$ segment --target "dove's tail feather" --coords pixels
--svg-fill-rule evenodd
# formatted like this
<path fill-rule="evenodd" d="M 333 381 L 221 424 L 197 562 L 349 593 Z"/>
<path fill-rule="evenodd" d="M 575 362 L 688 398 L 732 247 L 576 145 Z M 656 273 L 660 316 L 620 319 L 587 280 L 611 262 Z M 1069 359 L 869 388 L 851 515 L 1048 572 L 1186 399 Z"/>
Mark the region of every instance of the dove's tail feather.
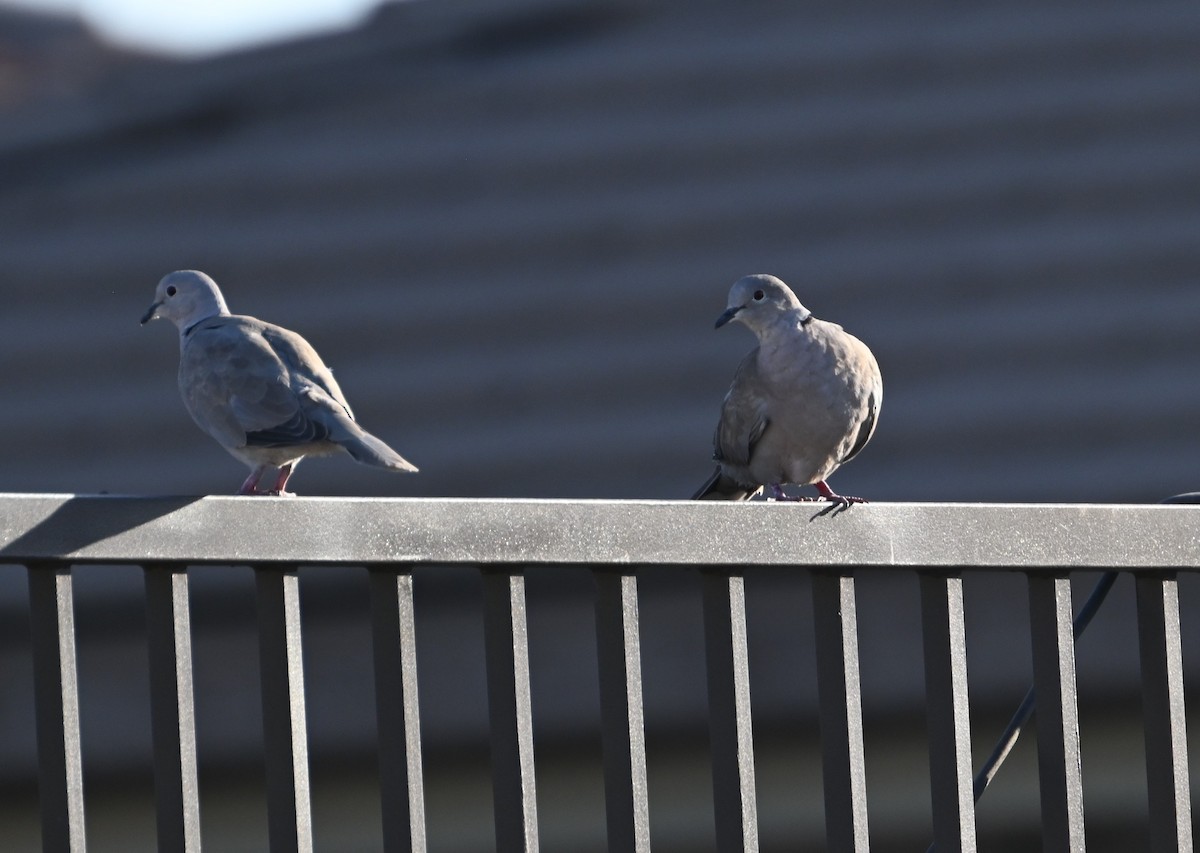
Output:
<path fill-rule="evenodd" d="M 692 497 L 693 500 L 728 500 L 735 501 L 748 500 L 758 494 L 762 487 L 751 489 L 740 485 L 717 468 L 714 473 Z"/>
<path fill-rule="evenodd" d="M 417 472 L 418 468 L 393 450 L 385 442 L 356 426 L 353 430 L 346 430 L 344 435 L 337 438 L 337 443 L 346 450 L 354 460 L 363 464 L 399 471 Z"/>

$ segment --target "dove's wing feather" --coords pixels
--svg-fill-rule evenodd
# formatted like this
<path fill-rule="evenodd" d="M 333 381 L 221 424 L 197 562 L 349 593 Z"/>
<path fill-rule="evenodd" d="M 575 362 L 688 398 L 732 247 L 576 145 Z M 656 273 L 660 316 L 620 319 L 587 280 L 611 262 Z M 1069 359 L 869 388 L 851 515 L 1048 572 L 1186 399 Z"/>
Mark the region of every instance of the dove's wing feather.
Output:
<path fill-rule="evenodd" d="M 712 500 L 746 500 L 761 491 L 761 484 L 756 483 L 748 468 L 756 446 L 769 424 L 767 400 L 759 393 L 757 347 L 743 359 L 723 402 L 715 433 L 713 458 L 719 463 L 717 469 L 705 484 L 693 495 L 693 499 Z"/>
<path fill-rule="evenodd" d="M 269 428 L 245 433 L 245 442 L 246 446 L 275 447 L 293 447 L 311 444 L 328 440 L 330 436 L 330 429 L 318 419 L 312 418 L 301 408 L 289 420 Z"/>
<path fill-rule="evenodd" d="M 724 399 L 714 439 L 714 457 L 717 461 L 737 466 L 745 466 L 749 464 L 755 446 L 769 423 L 766 400 L 761 393 L 761 385 L 758 374 L 758 348 L 754 348 L 740 363 L 731 386 Z"/>
<path fill-rule="evenodd" d="M 220 315 L 201 322 L 187 332 L 181 354 L 180 388 L 188 409 L 199 424 L 226 447 L 242 447 L 248 443 L 247 435 L 270 432 L 303 419 L 299 401 L 291 385 L 289 372 L 262 332 L 261 323 L 250 318 Z M 283 432 L 297 432 L 296 426 Z"/>
<path fill-rule="evenodd" d="M 267 323 L 261 323 L 261 334 L 291 375 L 293 389 L 300 382 L 312 383 L 323 391 L 322 400 L 327 397 L 328 403 L 340 408 L 353 420 L 353 413 L 330 368 L 328 368 L 312 346 L 300 335 L 287 329 Z"/>
<path fill-rule="evenodd" d="M 845 424 L 844 436 L 834 461 L 839 466 L 856 456 L 866 445 L 874 434 L 882 401 L 883 390 L 881 373 L 874 355 L 862 341 L 835 324 L 816 321 L 819 331 L 826 333 L 828 350 L 831 355 L 832 369 L 825 371 L 826 377 L 816 390 L 820 398 L 832 402 L 844 412 Z"/>
<path fill-rule="evenodd" d="M 375 466 L 415 472 L 417 468 L 393 450 L 387 444 L 359 426 L 332 372 L 303 337 L 286 329 L 264 323 L 264 336 L 290 372 L 299 403 L 299 415 L 278 428 L 291 429 L 305 441 L 328 440 L 340 446 L 356 461 Z"/>
<path fill-rule="evenodd" d="M 874 432 L 877 423 L 878 407 L 874 394 L 869 397 L 866 416 L 859 426 L 853 444 L 848 452 L 837 461 L 839 465 L 843 464 L 854 458 L 868 443 Z"/>

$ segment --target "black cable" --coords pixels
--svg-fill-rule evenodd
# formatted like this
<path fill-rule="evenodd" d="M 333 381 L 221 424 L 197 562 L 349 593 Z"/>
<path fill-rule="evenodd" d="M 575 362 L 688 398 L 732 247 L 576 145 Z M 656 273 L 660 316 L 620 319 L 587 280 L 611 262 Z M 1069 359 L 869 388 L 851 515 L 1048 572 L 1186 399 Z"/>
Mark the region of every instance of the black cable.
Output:
<path fill-rule="evenodd" d="M 1036 701 L 1035 688 L 1031 686 L 991 753 L 973 780 L 973 800 L 978 802 L 1018 739 L 1022 729 L 1034 712 Z M 1078 640 L 1100 607 L 1118 577 L 1118 573 L 1110 571 L 1102 575 L 1073 621 L 1073 638 Z M 926 853 L 935 853 L 935 845 L 931 845 Z"/>
<path fill-rule="evenodd" d="M 977 803 L 1018 739 L 1022 729 L 1032 715 L 1036 704 L 1036 690 L 1031 686 L 988 758 L 973 780 L 973 800 Z M 1078 640 L 1098 610 L 1117 578 L 1118 572 L 1106 572 L 1100 578 L 1073 622 L 1073 638 Z M 1176 495 L 1163 500 L 1161 504 L 1200 504 L 1200 491 Z M 935 844 L 931 844 L 926 853 L 935 853 Z"/>
<path fill-rule="evenodd" d="M 992 752 L 974 779 L 973 786 L 974 801 L 978 801 L 1019 737 L 1022 728 L 1032 715 L 1036 702 L 1036 690 L 1031 686 Z M 1073 622 L 1073 637 L 1077 641 L 1098 610 L 1118 576 L 1118 572 L 1106 572 L 1100 578 Z"/>

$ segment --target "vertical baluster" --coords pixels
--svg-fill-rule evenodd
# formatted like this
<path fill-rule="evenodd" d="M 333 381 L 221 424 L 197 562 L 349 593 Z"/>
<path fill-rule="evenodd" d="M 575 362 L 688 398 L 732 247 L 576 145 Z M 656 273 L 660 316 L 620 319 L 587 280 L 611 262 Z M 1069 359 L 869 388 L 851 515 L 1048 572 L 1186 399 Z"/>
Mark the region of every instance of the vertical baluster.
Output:
<path fill-rule="evenodd" d="M 718 851 L 758 850 L 757 817 L 744 584 L 743 576 L 706 571 L 703 576 L 703 592 L 710 731 L 715 814 Z"/>
<path fill-rule="evenodd" d="M 55 853 L 83 853 L 86 847 L 76 654 L 71 571 L 68 565 L 30 564 L 27 568 L 30 596 L 40 802 L 43 849 Z"/>
<path fill-rule="evenodd" d="M 387 853 L 422 853 L 426 847 L 423 780 L 412 574 L 379 568 L 370 572 L 370 583 L 384 844 Z"/>
<path fill-rule="evenodd" d="M 183 566 L 147 565 L 144 570 L 151 704 L 151 713 L 158 842 L 158 850 L 167 853 L 182 851 L 193 853 L 201 849 L 198 786 L 187 569 Z"/>
<path fill-rule="evenodd" d="M 964 853 L 976 850 L 975 812 L 974 808 L 969 703 L 966 660 L 964 600 L 961 576 L 921 574 L 920 581 L 934 838 L 938 853 Z"/>
<path fill-rule="evenodd" d="M 1150 849 L 1153 853 L 1192 850 L 1192 833 L 1178 589 L 1175 575 L 1137 575 L 1136 585 L 1150 820 Z"/>
<path fill-rule="evenodd" d="M 866 853 L 869 849 L 864 745 L 854 581 L 852 575 L 817 572 L 813 574 L 813 598 L 816 645 L 820 727 L 822 747 L 827 844 L 830 853 Z"/>
<path fill-rule="evenodd" d="M 483 575 L 484 593 L 486 661 L 492 755 L 494 815 L 497 846 L 499 851 L 533 853 L 538 850 L 537 812 L 524 578 L 519 572 L 485 571 Z"/>
<path fill-rule="evenodd" d="M 608 841 L 609 853 L 646 853 L 650 850 L 647 776 L 644 733 L 637 586 L 636 575 L 596 570 L 593 574 L 597 588 L 595 604 Z"/>
<path fill-rule="evenodd" d="M 298 579 L 296 569 L 267 566 L 255 568 L 259 631 L 260 659 L 268 804 L 269 841 L 271 853 L 290 851 L 312 852 L 311 810 Z"/>
<path fill-rule="evenodd" d="M 1036 709 L 1038 754 L 1044 851 L 1084 851 L 1084 833 L 1081 760 L 1077 700 L 1070 582 L 1068 577 L 1037 573 L 1029 575 L 1029 588 Z"/>

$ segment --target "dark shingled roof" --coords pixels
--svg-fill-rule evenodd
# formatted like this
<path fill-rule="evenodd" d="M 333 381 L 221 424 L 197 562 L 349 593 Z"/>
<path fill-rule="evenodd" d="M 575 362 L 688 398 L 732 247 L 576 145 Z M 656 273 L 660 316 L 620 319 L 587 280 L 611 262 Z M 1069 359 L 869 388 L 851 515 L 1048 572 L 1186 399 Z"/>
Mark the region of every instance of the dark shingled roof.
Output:
<path fill-rule="evenodd" d="M 391 477 L 333 460 L 305 463 L 293 483 L 303 493 L 685 497 L 707 473 L 711 426 L 737 357 L 752 344 L 742 330 L 710 332 L 730 282 L 745 272 L 768 271 L 785 278 L 817 315 L 840 322 L 874 347 L 888 390 L 876 440 L 836 481 L 875 499 L 1150 500 L 1194 486 L 1196 395 L 1200 166 L 1193 143 L 1200 128 L 1200 19 L 1191 3 L 982 5 L 937 11 L 887 6 L 822 13 L 770 3 L 571 3 L 517 8 L 451 2 L 394 6 L 359 33 L 199 63 L 153 66 L 73 101 L 27 110 L 0 132 L 0 220 L 5 236 L 0 346 L 9 369 L 1 421 L 0 487 L 12 490 L 229 492 L 242 470 L 190 424 L 174 394 L 172 334 L 134 326 L 160 274 L 178 267 L 204 268 L 222 284 L 232 308 L 301 330 L 334 366 L 361 420 L 422 465 L 420 478 Z"/>

